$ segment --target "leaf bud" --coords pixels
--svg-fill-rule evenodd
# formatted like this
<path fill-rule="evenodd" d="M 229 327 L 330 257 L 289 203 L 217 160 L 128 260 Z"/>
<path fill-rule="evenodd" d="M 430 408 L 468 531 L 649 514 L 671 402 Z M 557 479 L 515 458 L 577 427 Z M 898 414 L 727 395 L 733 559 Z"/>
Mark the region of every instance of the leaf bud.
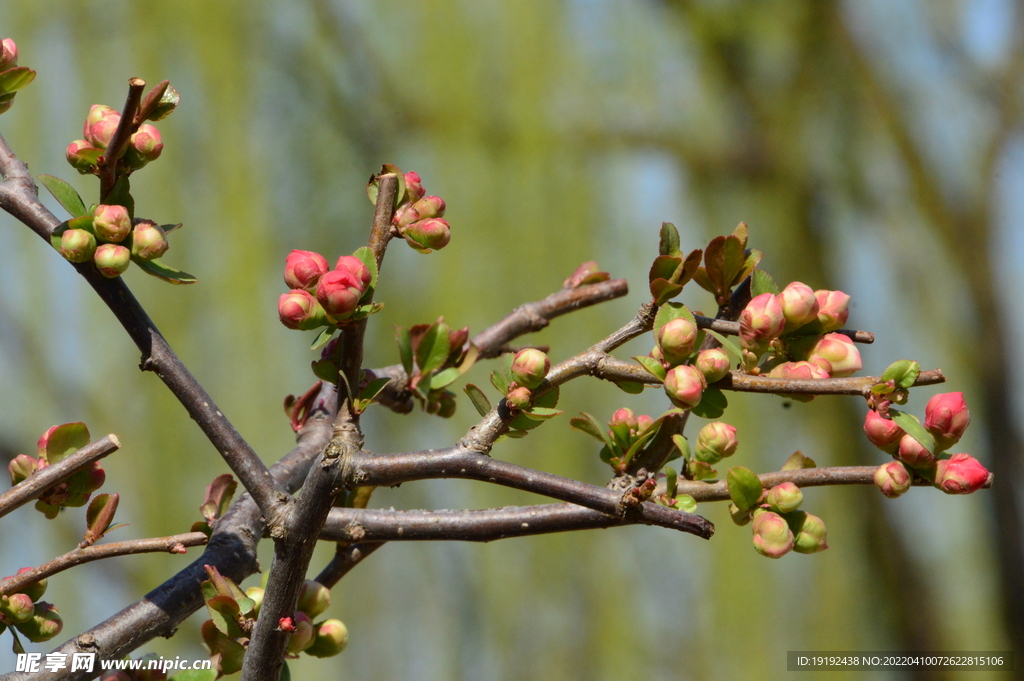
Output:
<path fill-rule="evenodd" d="M 899 461 L 892 461 L 879 467 L 873 477 L 874 483 L 887 498 L 897 498 L 909 490 L 912 482 L 912 476 L 903 463 Z"/>
<path fill-rule="evenodd" d="M 694 456 L 697 460 L 713 465 L 725 458 L 734 454 L 738 446 L 735 427 L 723 422 L 712 422 L 704 425 L 699 432 L 694 451 Z"/>
<path fill-rule="evenodd" d="M 789 513 L 798 509 L 803 500 L 803 494 L 796 484 L 787 481 L 774 486 L 768 491 L 767 498 L 767 502 L 771 509 L 781 514 Z"/>
<path fill-rule="evenodd" d="M 33 616 L 27 621 L 16 625 L 17 629 L 30 641 L 36 643 L 47 641 L 59 634 L 63 626 L 62 620 L 55 606 L 46 602 L 35 603 Z"/>
<path fill-rule="evenodd" d="M 670 321 L 660 328 L 657 335 L 657 342 L 665 362 L 670 366 L 679 365 L 686 361 L 693 350 L 698 333 L 697 327 L 686 318 L 678 318 Z"/>
<path fill-rule="evenodd" d="M 511 377 L 519 385 L 531 389 L 537 388 L 543 381 L 550 369 L 550 361 L 547 355 L 540 350 L 533 348 L 525 348 L 516 354 L 511 366 Z"/>
<path fill-rule="evenodd" d="M 709 348 L 699 352 L 695 361 L 695 365 L 704 376 L 708 384 L 714 383 L 725 377 L 729 372 L 731 368 L 731 364 L 727 354 L 722 348 Z"/>
<path fill-rule="evenodd" d="M 296 289 L 280 296 L 278 305 L 279 317 L 283 325 L 290 329 L 305 330 L 315 329 L 328 323 L 324 309 L 315 297 L 303 289 Z"/>
<path fill-rule="evenodd" d="M 108 278 L 116 278 L 129 268 L 131 255 L 129 249 L 119 244 L 111 243 L 106 243 L 98 246 L 93 256 L 93 260 L 102 275 Z"/>
<path fill-rule="evenodd" d="M 881 450 L 893 455 L 898 451 L 900 441 L 905 433 L 894 420 L 884 418 L 872 408 L 867 413 L 863 427 L 864 431 L 871 442 Z"/>
<path fill-rule="evenodd" d="M 416 221 L 406 227 L 402 233 L 407 242 L 415 249 L 424 253 L 428 253 L 432 250 L 439 250 L 447 245 L 450 241 L 450 224 L 442 218 L 431 218 Z"/>
<path fill-rule="evenodd" d="M 848 307 L 850 296 L 840 291 L 818 290 L 814 292 L 818 305 L 817 317 L 823 332 L 835 331 L 843 327 L 848 319 L 849 314 Z"/>
<path fill-rule="evenodd" d="M 331 600 L 331 592 L 327 587 L 314 580 L 305 580 L 301 588 L 298 601 L 297 609 L 306 614 L 311 618 L 314 618 L 321 614 L 329 607 Z"/>
<path fill-rule="evenodd" d="M 169 247 L 164 229 L 151 220 L 137 220 L 132 233 L 132 255 L 144 261 L 154 260 L 163 256 Z"/>
<path fill-rule="evenodd" d="M 970 423 L 970 414 L 967 408 L 962 392 L 954 392 L 934 395 L 928 402 L 925 409 L 925 428 L 935 437 L 936 451 L 943 451 L 957 443 Z"/>
<path fill-rule="evenodd" d="M 819 306 L 814 290 L 800 282 L 791 282 L 777 295 L 786 321 L 785 331 L 793 331 L 817 319 Z"/>
<path fill-rule="evenodd" d="M 304 651 L 311 656 L 322 658 L 334 656 L 342 652 L 348 644 L 348 631 L 346 627 L 339 619 L 328 619 L 316 625 L 314 643 Z"/>
<path fill-rule="evenodd" d="M 989 472 L 971 455 L 963 453 L 953 454 L 950 459 L 937 461 L 935 485 L 948 494 L 967 494 L 972 493 L 983 487 L 988 480 Z"/>
<path fill-rule="evenodd" d="M 785 519 L 776 513 L 769 511 L 755 513 L 752 523 L 754 548 L 762 555 L 775 559 L 780 558 L 794 548 L 794 536 Z"/>
<path fill-rule="evenodd" d="M 704 376 L 696 367 L 688 365 L 680 365 L 668 370 L 664 382 L 664 390 L 674 405 L 686 409 L 693 408 L 700 403 L 703 391 L 706 386 Z"/>
<path fill-rule="evenodd" d="M 98 239 L 103 242 L 118 243 L 124 240 L 132 230 L 132 224 L 127 210 L 124 206 L 116 205 L 101 205 L 96 206 L 93 223 L 95 232 Z"/>

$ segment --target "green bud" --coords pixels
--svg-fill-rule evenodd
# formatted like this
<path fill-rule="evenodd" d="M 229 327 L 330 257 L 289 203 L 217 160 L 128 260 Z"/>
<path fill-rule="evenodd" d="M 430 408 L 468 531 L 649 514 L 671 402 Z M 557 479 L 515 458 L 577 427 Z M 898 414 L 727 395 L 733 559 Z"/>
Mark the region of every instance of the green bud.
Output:
<path fill-rule="evenodd" d="M 348 644 L 348 629 L 340 620 L 330 619 L 317 624 L 315 628 L 316 634 L 314 642 L 305 652 L 314 657 L 322 658 L 334 656 L 342 652 Z"/>
<path fill-rule="evenodd" d="M 313 580 L 305 580 L 301 589 L 298 602 L 297 609 L 302 612 L 306 613 L 310 618 L 314 618 L 321 614 L 329 607 L 331 600 L 331 593 L 329 589 L 321 584 Z"/>
<path fill-rule="evenodd" d="M 33 616 L 27 621 L 16 625 L 17 629 L 31 642 L 36 643 L 47 641 L 59 634 L 63 626 L 62 620 L 57 610 L 52 604 L 44 602 L 35 603 Z"/>
<path fill-rule="evenodd" d="M 542 383 L 550 368 L 550 360 L 544 352 L 533 348 L 527 348 L 518 352 L 515 357 L 511 366 L 511 374 L 514 381 L 519 385 L 532 390 L 536 388 Z"/>
<path fill-rule="evenodd" d="M 83 263 L 92 260 L 98 244 L 94 235 L 83 229 L 66 229 L 61 236 L 61 255 L 70 262 Z"/>
<path fill-rule="evenodd" d="M 771 488 L 768 493 L 767 498 L 767 502 L 774 511 L 783 514 L 789 513 L 796 510 L 801 504 L 803 500 L 803 493 L 793 482 L 784 482 Z"/>

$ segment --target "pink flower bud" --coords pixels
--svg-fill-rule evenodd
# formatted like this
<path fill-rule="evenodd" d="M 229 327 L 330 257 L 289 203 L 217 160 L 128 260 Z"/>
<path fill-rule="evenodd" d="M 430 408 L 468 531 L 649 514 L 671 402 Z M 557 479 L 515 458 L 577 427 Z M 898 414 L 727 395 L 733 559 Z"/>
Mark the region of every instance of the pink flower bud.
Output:
<path fill-rule="evenodd" d="M 315 329 L 328 323 L 324 310 L 316 298 L 306 291 L 298 288 L 280 296 L 278 305 L 279 317 L 283 325 L 291 329 L 306 330 Z"/>
<path fill-rule="evenodd" d="M 116 278 L 129 268 L 131 254 L 129 249 L 119 244 L 111 243 L 99 245 L 93 255 L 93 260 L 102 275 L 108 278 Z"/>
<path fill-rule="evenodd" d="M 738 440 L 736 434 L 736 428 L 723 422 L 712 422 L 704 425 L 699 432 L 696 442 L 694 455 L 697 460 L 713 465 L 721 460 L 734 454 L 738 446 Z"/>
<path fill-rule="evenodd" d="M 768 342 L 777 337 L 784 331 L 786 320 L 781 306 L 777 297 L 770 293 L 764 293 L 752 299 L 741 313 L 739 318 L 741 346 L 745 349 L 757 352 L 763 352 Z"/>
<path fill-rule="evenodd" d="M 698 333 L 697 327 L 686 318 L 678 318 L 672 320 L 659 329 L 657 340 L 664 360 L 671 367 L 685 362 L 693 350 Z"/>
<path fill-rule="evenodd" d="M 30 641 L 35 643 L 47 641 L 60 633 L 63 623 L 57 610 L 52 604 L 44 602 L 35 603 L 33 616 L 27 621 L 17 625 L 17 629 Z"/>
<path fill-rule="evenodd" d="M 86 230 L 80 229 L 66 229 L 61 236 L 61 255 L 70 262 L 83 263 L 92 260 L 97 244 L 95 236 Z"/>
<path fill-rule="evenodd" d="M 793 550 L 798 553 L 807 554 L 817 553 L 828 548 L 826 527 L 822 520 L 818 517 L 802 511 L 798 511 L 792 514 L 792 529 L 794 533 Z"/>
<path fill-rule="evenodd" d="M 912 481 L 912 476 L 901 461 L 892 461 L 879 467 L 873 477 L 874 483 L 887 498 L 897 498 L 910 489 Z"/>
<path fill-rule="evenodd" d="M 637 424 L 637 419 L 633 411 L 628 408 L 621 408 L 614 412 L 609 422 L 609 426 L 613 426 L 623 424 L 632 429 L 636 428 Z"/>
<path fill-rule="evenodd" d="M 27 595 L 33 602 L 37 601 L 45 594 L 48 584 L 47 579 L 43 578 L 36 582 L 33 582 L 22 587 L 15 592 Z M 17 572 L 17 576 L 35 569 L 30 567 L 22 567 Z"/>
<path fill-rule="evenodd" d="M 147 163 L 157 159 L 161 154 L 163 147 L 162 139 L 158 130 L 153 126 L 149 124 L 142 124 L 135 133 L 131 136 L 130 141 L 131 146 L 142 160 Z"/>
<path fill-rule="evenodd" d="M 331 601 L 331 593 L 329 589 L 315 580 L 305 580 L 301 588 L 297 605 L 297 609 L 312 618 L 316 617 L 323 613 L 329 606 Z"/>
<path fill-rule="evenodd" d="M 895 454 L 899 447 L 899 442 L 906 433 L 892 420 L 884 418 L 872 409 L 867 412 L 863 428 L 869 440 L 878 448 L 890 454 Z"/>
<path fill-rule="evenodd" d="M 450 226 L 448 222 L 440 218 L 418 220 L 411 224 L 403 231 L 403 235 L 411 246 L 422 252 L 428 252 L 432 250 L 439 250 L 448 244 L 450 240 Z"/>
<path fill-rule="evenodd" d="M 774 378 L 796 379 L 800 380 L 829 378 L 829 374 L 819 366 L 806 361 L 788 362 L 775 366 L 767 375 Z M 785 398 L 803 402 L 813 401 L 814 395 L 796 393 L 794 394 L 780 394 Z"/>
<path fill-rule="evenodd" d="M 0 72 L 17 66 L 18 52 L 16 44 L 14 40 L 10 38 L 5 38 L 0 43 Z"/>
<path fill-rule="evenodd" d="M 773 511 L 783 514 L 789 513 L 798 509 L 803 500 L 803 494 L 796 484 L 789 482 L 783 482 L 771 488 L 767 495 L 767 502 Z"/>
<path fill-rule="evenodd" d="M 922 467 L 927 466 L 935 462 L 935 458 L 934 454 L 930 452 L 909 434 L 905 434 L 899 441 L 898 452 L 898 458 L 905 463 L 913 467 Z"/>
<path fill-rule="evenodd" d="M 664 383 L 664 388 L 666 393 L 675 405 L 688 410 L 700 403 L 703 391 L 706 386 L 704 376 L 696 367 L 688 365 L 681 365 L 668 370 Z"/>
<path fill-rule="evenodd" d="M 422 218 L 411 203 L 405 203 L 397 209 L 393 218 L 393 224 L 397 226 L 400 230 L 404 230 L 409 225 Z"/>
<path fill-rule="evenodd" d="M 315 631 L 312 623 L 309 617 L 305 613 L 300 611 L 295 613 L 293 620 L 294 626 L 294 630 L 288 640 L 286 647 L 287 652 L 294 654 L 298 654 L 313 644 L 315 635 Z"/>
<path fill-rule="evenodd" d="M 810 362 L 817 365 L 829 373 L 833 377 L 846 377 L 851 375 L 862 368 L 862 361 L 858 350 L 852 340 L 847 335 L 836 333 L 829 333 L 819 339 L 812 349 L 808 358 Z"/>
<path fill-rule="evenodd" d="M 695 365 L 698 369 L 705 377 L 708 384 L 719 381 L 729 373 L 732 365 L 726 352 L 720 348 L 713 348 L 703 350 L 699 352 L 695 361 Z"/>
<path fill-rule="evenodd" d="M 511 409 L 519 410 L 528 408 L 531 404 L 532 394 L 530 390 L 526 387 L 518 386 L 511 390 L 506 397 L 506 404 Z"/>
<path fill-rule="evenodd" d="M 328 314 L 337 319 L 342 319 L 350 315 L 356 308 L 364 292 L 362 281 L 357 276 L 347 269 L 337 269 L 322 276 L 317 284 L 316 297 Z"/>
<path fill-rule="evenodd" d="M 92 173 L 96 168 L 96 162 L 98 157 L 103 151 L 92 146 L 87 140 L 74 140 L 66 149 L 66 158 L 70 165 L 83 174 Z"/>
<path fill-rule="evenodd" d="M 12 486 L 18 484 L 27 478 L 39 468 L 39 461 L 36 459 L 27 455 L 20 454 L 10 461 L 8 468 L 10 474 Z"/>
<path fill-rule="evenodd" d="M 964 453 L 953 454 L 950 459 L 937 461 L 935 485 L 948 494 L 967 494 L 972 493 L 984 486 L 988 479 L 989 473 L 974 457 Z"/>
<path fill-rule="evenodd" d="M 793 282 L 788 285 L 778 295 L 779 301 L 786 319 L 785 331 L 791 331 L 799 328 L 817 319 L 819 307 L 814 290 L 800 282 Z"/>
<path fill-rule="evenodd" d="M 17 623 L 22 623 L 27 621 L 33 617 L 34 613 L 34 604 L 31 598 L 27 594 L 21 593 L 16 593 L 8 596 L 0 596 L 0 614 L 10 621 Z"/>
<path fill-rule="evenodd" d="M 357 257 L 349 255 L 350 256 L 341 256 L 336 263 L 336 270 L 346 270 L 353 274 L 357 280 L 361 281 L 361 288 L 364 292 L 369 286 L 372 280 L 372 276 L 369 270 L 363 262 Z"/>
<path fill-rule="evenodd" d="M 162 257 L 169 247 L 164 230 L 153 221 L 145 220 L 138 220 L 133 228 L 132 249 L 132 254 L 142 260 L 149 261 Z"/>
<path fill-rule="evenodd" d="M 94 228 L 97 237 L 101 242 L 119 243 L 125 239 L 131 231 L 132 225 L 127 209 L 123 206 L 117 205 L 101 205 L 94 210 Z"/>
<path fill-rule="evenodd" d="M 435 218 L 443 217 L 446 206 L 444 200 L 437 196 L 425 196 L 414 203 L 412 207 L 420 217 L 420 219 Z"/>
<path fill-rule="evenodd" d="M 636 428 L 638 435 L 644 432 L 654 424 L 654 420 L 651 416 L 647 415 L 639 415 L 637 418 L 637 424 Z"/>
<path fill-rule="evenodd" d="M 404 172 L 404 177 L 406 185 L 406 189 L 408 194 L 408 201 L 413 202 L 417 201 L 425 195 L 420 176 L 415 171 Z"/>
<path fill-rule="evenodd" d="M 344 650 L 348 642 L 348 631 L 346 627 L 339 619 L 328 619 L 315 626 L 316 637 L 313 645 L 303 651 L 310 655 L 319 658 L 329 657 L 339 654 Z"/>
<path fill-rule="evenodd" d="M 774 512 L 767 511 L 756 514 L 752 523 L 754 548 L 761 554 L 767 557 L 777 559 L 789 552 L 794 546 L 794 536 L 785 519 Z"/>
<path fill-rule="evenodd" d="M 925 426 L 935 438 L 937 451 L 943 451 L 957 443 L 970 423 L 970 414 L 967 408 L 962 392 L 955 392 L 934 395 L 928 402 L 925 409 Z"/>
<path fill-rule="evenodd" d="M 511 366 L 511 377 L 518 385 L 523 386 L 532 390 L 538 387 L 544 379 L 550 369 L 550 360 L 544 352 L 533 348 L 525 348 L 516 354 Z"/>
<path fill-rule="evenodd" d="M 300 250 L 293 250 L 287 257 L 284 272 L 284 281 L 291 289 L 303 289 L 311 293 L 315 292 L 320 278 L 329 271 L 328 263 L 323 256 L 315 252 Z"/>
<path fill-rule="evenodd" d="M 83 135 L 90 144 L 99 149 L 106 149 L 120 121 L 120 113 L 113 109 L 104 105 L 92 105 L 83 130 Z"/>
<path fill-rule="evenodd" d="M 818 290 L 814 292 L 818 305 L 817 318 L 824 332 L 834 331 L 843 327 L 849 317 L 848 304 L 851 297 L 840 291 Z"/>

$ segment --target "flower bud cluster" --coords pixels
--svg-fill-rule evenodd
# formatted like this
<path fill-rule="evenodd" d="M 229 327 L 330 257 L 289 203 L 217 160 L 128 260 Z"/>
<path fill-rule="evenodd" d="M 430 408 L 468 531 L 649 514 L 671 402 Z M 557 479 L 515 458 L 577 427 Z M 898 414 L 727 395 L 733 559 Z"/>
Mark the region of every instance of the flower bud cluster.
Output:
<path fill-rule="evenodd" d="M 35 78 L 35 71 L 24 67 L 18 67 L 18 49 L 14 40 L 10 38 L 0 39 L 0 115 L 10 109 L 17 91 L 29 84 Z"/>
<path fill-rule="evenodd" d="M 126 271 L 134 257 L 137 261 L 153 261 L 164 255 L 169 247 L 164 229 L 151 220 L 136 219 L 133 224 L 126 207 L 119 205 L 97 205 L 92 216 L 74 219 L 68 222 L 68 228 L 61 233 L 59 250 L 64 258 L 73 263 L 93 262 L 104 277 L 116 278 Z"/>
<path fill-rule="evenodd" d="M 513 359 L 510 370 L 511 381 L 506 394 L 506 403 L 509 408 L 515 410 L 522 410 L 530 407 L 533 397 L 532 391 L 538 388 L 544 380 L 551 367 L 550 360 L 544 351 L 533 348 L 526 348 L 518 352 Z"/>
<path fill-rule="evenodd" d="M 69 144 L 66 150 L 66 157 L 70 165 L 83 174 L 97 174 L 99 170 L 99 160 L 107 149 L 121 121 L 121 114 L 111 107 L 97 104 L 91 107 L 83 127 L 83 139 L 76 140 Z M 135 127 L 123 154 L 119 168 L 127 175 L 143 167 L 160 156 L 163 148 L 162 138 L 156 127 L 148 123 L 141 123 Z M 106 159 L 110 162 L 118 159 Z"/>
<path fill-rule="evenodd" d="M 284 280 L 291 290 L 280 296 L 278 306 L 280 321 L 288 328 L 302 330 L 314 329 L 331 324 L 341 324 L 351 317 L 370 288 L 372 277 L 370 270 L 357 256 L 340 256 L 333 271 L 329 270 L 328 263 L 322 255 L 311 251 L 293 250 L 286 258 Z"/>
<path fill-rule="evenodd" d="M 446 247 L 450 240 L 450 224 L 443 218 L 446 208 L 444 200 L 437 196 L 426 196 L 420 177 L 416 172 L 406 172 L 404 176 L 406 187 L 404 201 L 398 206 L 393 219 L 393 224 L 411 247 L 420 252 L 426 253 Z"/>
<path fill-rule="evenodd" d="M 55 605 L 38 600 L 46 593 L 47 580 L 43 579 L 22 587 L 16 592 L 0 596 L 0 630 L 5 626 L 13 627 L 31 642 L 43 642 L 51 639 L 61 632 L 63 623 Z M 33 568 L 24 567 L 18 570 L 19 575 Z M 12 577 L 2 578 L 0 583 Z"/>
<path fill-rule="evenodd" d="M 765 497 L 766 503 L 754 510 L 752 525 L 754 549 L 768 558 L 779 558 L 791 551 L 806 554 L 817 553 L 828 548 L 826 527 L 821 518 L 803 511 L 797 510 L 803 500 L 803 494 L 796 485 L 790 482 L 785 482 L 772 488 Z"/>
<path fill-rule="evenodd" d="M 105 472 L 100 462 L 96 461 L 45 491 L 38 498 L 35 508 L 51 519 L 56 517 L 62 508 L 85 506 L 92 494 L 105 483 Z M 23 454 L 14 457 L 8 466 L 12 486 L 19 484 L 36 472 L 51 465 L 68 454 L 68 432 L 76 431 L 84 436 L 75 443 L 83 446 L 88 443 L 88 433 L 83 424 L 65 424 L 58 426 L 53 426 L 42 435 L 38 443 L 38 458 Z M 50 446 L 51 440 L 60 443 L 56 448 Z"/>

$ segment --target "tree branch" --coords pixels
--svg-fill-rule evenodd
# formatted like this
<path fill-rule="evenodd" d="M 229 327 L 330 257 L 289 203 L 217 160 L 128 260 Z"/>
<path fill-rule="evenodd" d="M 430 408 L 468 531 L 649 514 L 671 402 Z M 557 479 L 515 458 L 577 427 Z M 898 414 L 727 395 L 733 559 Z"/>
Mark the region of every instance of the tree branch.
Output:
<path fill-rule="evenodd" d="M 330 589 L 359 563 L 384 545 L 383 541 L 380 543 L 360 543 L 349 545 L 339 544 L 333 558 L 314 580 Z M 323 536 L 323 529 L 320 535 Z"/>
<path fill-rule="evenodd" d="M 116 435 L 110 434 L 101 439 L 91 443 L 53 464 L 35 472 L 22 482 L 0 495 L 0 517 L 39 497 L 42 493 L 98 460 L 107 456 L 120 448 L 120 443 Z"/>
<path fill-rule="evenodd" d="M 116 184 L 118 163 L 125 151 L 136 126 L 135 118 L 140 106 L 143 91 L 145 87 L 145 81 L 138 78 L 130 78 L 129 83 L 129 89 L 125 104 L 117 127 L 111 137 L 101 161 L 98 165 L 99 171 L 101 204 L 107 198 Z"/>

